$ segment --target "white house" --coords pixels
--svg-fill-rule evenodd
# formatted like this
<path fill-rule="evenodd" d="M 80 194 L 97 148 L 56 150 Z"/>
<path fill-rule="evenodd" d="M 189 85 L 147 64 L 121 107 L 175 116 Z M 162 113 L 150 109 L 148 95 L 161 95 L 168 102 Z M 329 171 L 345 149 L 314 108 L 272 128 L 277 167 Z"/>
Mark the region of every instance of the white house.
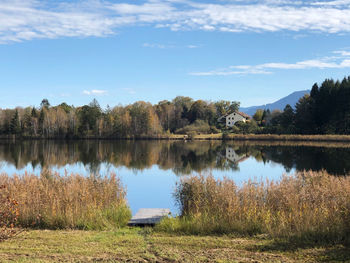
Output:
<path fill-rule="evenodd" d="M 224 119 L 226 120 L 226 127 L 232 127 L 234 126 L 236 122 L 240 121 L 245 122 L 250 119 L 250 116 L 244 113 L 240 112 L 233 112 L 233 113 L 220 117 L 219 120 L 220 121 Z"/>

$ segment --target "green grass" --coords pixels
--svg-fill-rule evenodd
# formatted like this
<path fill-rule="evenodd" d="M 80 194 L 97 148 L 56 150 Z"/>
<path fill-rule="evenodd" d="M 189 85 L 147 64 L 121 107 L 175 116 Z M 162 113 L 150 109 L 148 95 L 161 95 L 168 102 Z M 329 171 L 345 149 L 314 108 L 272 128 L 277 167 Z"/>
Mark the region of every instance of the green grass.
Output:
<path fill-rule="evenodd" d="M 350 142 L 350 136 L 348 135 L 311 135 L 289 134 L 280 134 L 282 135 L 274 134 L 227 134 L 224 136 L 226 140 L 256 140 L 265 141 L 263 140 L 272 141 L 297 141 L 295 142 L 301 141 L 310 142 L 308 141 L 317 142 Z"/>
<path fill-rule="evenodd" d="M 172 218 L 165 218 L 156 226 L 156 230 L 160 232 L 172 234 L 195 235 L 235 234 L 247 236 L 251 236 L 263 233 L 261 226 L 253 222 L 239 221 L 235 222 L 231 222 L 221 221 L 219 217 L 207 216 L 203 215 L 195 217 L 187 216 Z"/>
<path fill-rule="evenodd" d="M 131 211 L 129 207 L 125 205 L 118 207 L 112 207 L 101 210 L 92 210 L 87 217 L 81 217 L 77 225 L 77 229 L 88 230 L 103 230 L 117 228 L 126 226 L 131 218 Z"/>
<path fill-rule="evenodd" d="M 288 244 L 274 241 L 263 236 L 252 238 L 243 238 L 231 236 L 190 236 L 174 235 L 163 233 L 155 233 L 152 229 L 125 228 L 114 231 L 104 231 L 30 230 L 21 233 L 17 236 L 0 244 L 0 262 L 94 262 L 98 261 L 107 262 L 225 262 L 341 262 L 350 261 L 350 250 L 340 245 L 324 247 L 298 247 Z"/>

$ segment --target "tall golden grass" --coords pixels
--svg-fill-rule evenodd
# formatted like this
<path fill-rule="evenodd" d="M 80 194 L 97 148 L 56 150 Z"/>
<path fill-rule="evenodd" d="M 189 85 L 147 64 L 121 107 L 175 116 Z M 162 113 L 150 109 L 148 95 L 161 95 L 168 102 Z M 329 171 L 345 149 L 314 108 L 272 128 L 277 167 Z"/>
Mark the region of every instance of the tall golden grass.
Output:
<path fill-rule="evenodd" d="M 274 181 L 259 182 L 249 181 L 239 187 L 230 179 L 217 180 L 212 176 L 195 176 L 183 179 L 179 184 L 175 196 L 181 207 L 182 217 L 174 219 L 165 219 L 157 229 L 163 231 L 171 231 L 193 234 L 211 234 L 236 233 L 253 235 L 265 233 L 275 238 L 288 238 L 299 240 L 317 242 L 350 242 L 350 177 L 335 177 L 323 172 L 300 172 L 293 176 L 283 176 L 280 181 Z"/>
<path fill-rule="evenodd" d="M 15 227 L 16 222 L 17 224 L 18 214 L 19 216 L 18 204 L 16 200 L 12 199 L 7 195 L 6 194 L 4 190 L 7 187 L 3 185 L 0 185 L 0 242 L 11 237 L 12 236 L 16 234 L 17 230 Z"/>
<path fill-rule="evenodd" d="M 28 227 L 34 227 L 55 229 L 68 228 L 91 229 L 100 229 L 112 227 L 117 227 L 126 225 L 132 215 L 127 205 L 125 198 L 126 193 L 119 179 L 113 174 L 109 176 L 101 177 L 85 177 L 77 174 L 65 175 L 61 176 L 50 171 L 45 171 L 39 176 L 32 174 L 17 175 L 9 176 L 5 174 L 0 175 L 0 185 L 5 185 L 6 195 L 18 201 L 19 215 L 18 220 L 19 226 Z"/>

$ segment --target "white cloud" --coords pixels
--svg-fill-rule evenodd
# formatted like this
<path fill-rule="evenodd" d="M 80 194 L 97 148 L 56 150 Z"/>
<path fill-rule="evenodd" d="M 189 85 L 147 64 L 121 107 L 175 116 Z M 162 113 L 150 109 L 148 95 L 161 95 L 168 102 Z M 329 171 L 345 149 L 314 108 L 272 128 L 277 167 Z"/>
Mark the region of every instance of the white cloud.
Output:
<path fill-rule="evenodd" d="M 254 68 L 255 67 L 250 67 L 249 69 L 239 70 L 238 68 L 235 70 L 233 70 L 233 67 L 228 67 L 230 68 L 216 70 L 205 72 L 195 72 L 189 73 L 189 75 L 198 76 L 223 76 L 238 75 L 257 74 L 272 74 L 272 72 L 266 70 Z"/>
<path fill-rule="evenodd" d="M 187 48 L 191 49 L 195 49 L 201 47 L 197 45 L 187 45 Z"/>
<path fill-rule="evenodd" d="M 129 4 L 126 0 L 115 3 L 110 0 L 102 0 L 72 1 L 64 0 L 59 2 L 38 0 L 0 0 L 0 43 L 17 42 L 34 39 L 45 38 L 53 39 L 63 37 L 103 37 L 115 34 L 122 28 L 126 26 L 152 26 L 156 28 L 168 28 L 175 31 L 182 30 L 193 30 L 234 32 L 250 31 L 261 32 L 268 31 L 273 32 L 285 30 L 304 33 L 310 31 L 332 33 L 350 33 L 350 0 L 322 1 L 313 0 L 309 1 L 274 0 L 228 1 L 212 1 L 212 3 L 189 0 L 146 0 L 140 4 Z"/>
<path fill-rule="evenodd" d="M 86 90 L 83 91 L 83 94 L 88 95 L 104 95 L 108 93 L 108 91 L 104 90 L 100 90 L 94 89 L 90 91 Z"/>
<path fill-rule="evenodd" d="M 67 93 L 62 93 L 58 96 L 63 97 L 71 97 L 71 94 Z"/>
<path fill-rule="evenodd" d="M 337 54 L 338 54 L 342 56 L 349 56 L 350 58 L 350 51 L 340 50 L 342 51 L 335 51 L 332 53 Z"/>
<path fill-rule="evenodd" d="M 136 91 L 134 89 L 130 88 L 124 88 L 123 90 L 129 94 L 134 95 L 132 94 L 136 94 Z"/>
<path fill-rule="evenodd" d="M 164 49 L 168 49 L 173 48 L 176 46 L 172 45 L 163 44 L 151 43 L 145 43 L 144 42 L 143 47 L 153 48 Z"/>
<path fill-rule="evenodd" d="M 193 72 L 188 74 L 195 76 L 221 76 L 236 75 L 259 74 L 272 74 L 274 70 L 290 70 L 313 69 L 333 69 L 350 68 L 350 52 L 341 50 L 342 51 L 334 51 L 335 56 L 324 57 L 319 59 L 313 59 L 301 61 L 294 63 L 288 63 L 274 62 L 255 65 L 240 65 L 230 66 L 226 68 L 219 69 L 203 72 Z"/>
<path fill-rule="evenodd" d="M 337 6 L 350 5 L 350 0 L 337 0 L 333 1 L 321 1 L 312 3 L 313 5 L 324 6 Z"/>
<path fill-rule="evenodd" d="M 188 45 L 184 46 L 169 44 L 150 43 L 145 43 L 141 46 L 145 47 L 150 48 L 167 49 L 180 48 L 184 48 L 193 49 L 201 47 L 198 45 Z"/>

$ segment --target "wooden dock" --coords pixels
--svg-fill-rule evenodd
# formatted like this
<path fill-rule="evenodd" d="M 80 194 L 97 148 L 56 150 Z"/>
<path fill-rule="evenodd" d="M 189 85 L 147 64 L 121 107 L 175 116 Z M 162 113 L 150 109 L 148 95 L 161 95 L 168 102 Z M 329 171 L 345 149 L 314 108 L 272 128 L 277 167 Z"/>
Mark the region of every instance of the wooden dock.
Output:
<path fill-rule="evenodd" d="M 128 225 L 133 226 L 153 226 L 156 224 L 160 222 L 163 217 L 167 217 L 170 213 L 170 209 L 149 209 L 143 208 L 138 211 L 132 218 L 129 222 Z"/>

